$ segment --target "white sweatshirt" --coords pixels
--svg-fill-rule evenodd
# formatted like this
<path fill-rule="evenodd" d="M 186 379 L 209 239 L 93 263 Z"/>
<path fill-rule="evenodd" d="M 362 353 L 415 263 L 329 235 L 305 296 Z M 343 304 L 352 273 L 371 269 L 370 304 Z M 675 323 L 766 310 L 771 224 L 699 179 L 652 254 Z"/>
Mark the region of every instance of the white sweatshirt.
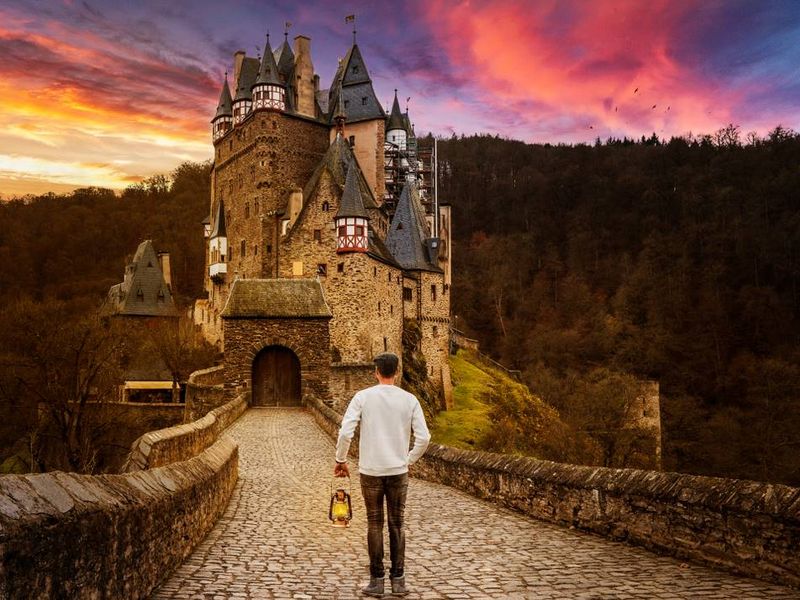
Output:
<path fill-rule="evenodd" d="M 424 453 L 430 441 L 430 436 L 419 401 L 415 396 L 394 385 L 379 384 L 356 393 L 350 403 L 343 418 L 336 447 L 336 461 L 346 462 L 349 448 L 357 425 L 361 422 L 359 452 L 359 472 L 370 476 L 388 476 L 406 473 L 409 466 L 418 460 Z M 409 452 L 410 438 L 412 430 L 414 435 L 414 446 Z"/>

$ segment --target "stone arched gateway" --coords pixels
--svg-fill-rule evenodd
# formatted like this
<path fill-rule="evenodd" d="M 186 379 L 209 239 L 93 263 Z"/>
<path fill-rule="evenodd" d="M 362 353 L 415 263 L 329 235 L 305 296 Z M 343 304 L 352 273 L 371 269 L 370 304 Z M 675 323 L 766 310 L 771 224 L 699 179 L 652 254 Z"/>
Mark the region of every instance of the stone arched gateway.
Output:
<path fill-rule="evenodd" d="M 275 345 L 270 345 L 261 350 L 255 357 L 252 364 L 252 388 L 251 405 L 256 406 L 298 406 L 302 405 L 301 388 L 301 372 L 299 359 L 293 351 L 285 346 Z"/>
<path fill-rule="evenodd" d="M 332 314 L 325 300 L 319 281 L 304 279 L 240 279 L 233 282 L 228 300 L 222 314 L 226 388 L 235 393 L 252 389 L 251 404 L 288 406 L 279 398 L 276 405 L 274 386 L 278 386 L 278 395 L 288 391 L 295 406 L 312 397 L 327 402 L 330 398 L 330 341 L 329 324 Z"/>

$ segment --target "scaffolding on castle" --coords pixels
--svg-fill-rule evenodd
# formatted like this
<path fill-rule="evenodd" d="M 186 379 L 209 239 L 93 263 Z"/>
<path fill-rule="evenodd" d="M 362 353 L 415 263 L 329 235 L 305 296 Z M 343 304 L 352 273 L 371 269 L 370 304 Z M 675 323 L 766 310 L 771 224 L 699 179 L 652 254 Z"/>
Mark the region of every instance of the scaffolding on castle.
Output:
<path fill-rule="evenodd" d="M 388 141 L 384 143 L 384 165 L 385 191 L 383 201 L 390 214 L 393 215 L 405 183 L 412 180 L 416 181 L 423 206 L 428 214 L 434 214 L 434 139 L 430 137 L 419 140 L 415 137 L 411 137 L 407 140 L 405 149 L 401 149 L 397 144 Z"/>

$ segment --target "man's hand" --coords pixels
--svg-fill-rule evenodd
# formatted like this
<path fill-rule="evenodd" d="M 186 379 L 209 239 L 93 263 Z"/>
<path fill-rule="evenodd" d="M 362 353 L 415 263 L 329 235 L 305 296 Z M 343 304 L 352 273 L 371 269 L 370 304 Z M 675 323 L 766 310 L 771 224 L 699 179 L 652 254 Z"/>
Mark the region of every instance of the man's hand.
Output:
<path fill-rule="evenodd" d="M 348 477 L 350 476 L 348 464 L 346 463 L 336 463 L 334 470 L 334 477 Z"/>

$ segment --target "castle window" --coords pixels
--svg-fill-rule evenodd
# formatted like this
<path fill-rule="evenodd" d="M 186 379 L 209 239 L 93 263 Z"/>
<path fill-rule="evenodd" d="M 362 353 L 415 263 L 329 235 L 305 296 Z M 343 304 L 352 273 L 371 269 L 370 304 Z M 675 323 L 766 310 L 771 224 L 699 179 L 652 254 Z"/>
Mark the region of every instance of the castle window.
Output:
<path fill-rule="evenodd" d="M 392 279 L 392 275 L 390 271 L 388 274 L 387 272 L 388 278 L 388 282 L 391 283 Z"/>
<path fill-rule="evenodd" d="M 327 276 L 327 264 L 325 263 L 321 263 L 317 265 L 317 273 L 318 275 L 323 277 Z"/>
<path fill-rule="evenodd" d="M 393 305 L 390 305 L 390 315 L 393 315 Z"/>
<path fill-rule="evenodd" d="M 260 206 L 259 207 L 259 203 L 256 199 L 256 201 L 254 201 L 254 211 L 256 215 L 258 215 Z"/>
<path fill-rule="evenodd" d="M 337 272 L 342 273 L 344 272 L 344 264 L 343 262 L 339 262 L 337 266 Z"/>
<path fill-rule="evenodd" d="M 321 231 L 320 229 L 317 229 L 313 230 L 313 237 L 314 241 L 320 243 L 321 241 Z"/>
<path fill-rule="evenodd" d="M 385 353 L 388 349 L 387 337 L 386 339 L 386 337 L 383 338 L 383 343 L 384 351 Z"/>
<path fill-rule="evenodd" d="M 362 97 L 362 106 L 366 106 L 368 98 L 366 97 Z"/>
<path fill-rule="evenodd" d="M 342 225 L 338 227 L 338 236 L 341 237 L 345 237 L 347 234 L 347 227 L 346 225 Z"/>
<path fill-rule="evenodd" d="M 380 314 L 381 308 L 381 303 L 380 300 L 377 304 L 377 309 L 379 314 Z"/>
<path fill-rule="evenodd" d="M 330 209 L 330 205 L 328 201 L 324 201 L 322 204 L 322 211 L 324 212 L 328 212 Z"/>
<path fill-rule="evenodd" d="M 345 109 L 348 108 L 349 104 L 349 100 L 345 100 L 344 103 L 344 107 Z"/>
<path fill-rule="evenodd" d="M 247 219 L 250 215 L 250 210 L 249 203 L 245 203 L 245 216 Z"/>
<path fill-rule="evenodd" d="M 351 70 L 352 70 L 352 73 L 355 74 L 359 73 L 359 67 L 358 65 L 354 65 Z"/>
<path fill-rule="evenodd" d="M 373 267 L 373 276 L 376 277 L 377 277 L 377 268 L 375 267 Z"/>
<path fill-rule="evenodd" d="M 266 251 L 267 253 L 271 253 L 272 252 L 272 248 L 271 244 L 266 244 Z"/>
<path fill-rule="evenodd" d="M 435 284 L 431 285 L 431 299 L 432 301 L 436 301 L 437 293 L 437 289 Z"/>
<path fill-rule="evenodd" d="M 438 336 L 438 327 L 434 325 L 432 329 L 433 336 L 436 337 Z"/>
<path fill-rule="evenodd" d="M 404 229 L 403 228 L 403 226 L 402 222 L 398 222 L 397 228 L 395 229 L 400 230 Z"/>
<path fill-rule="evenodd" d="M 242 259 L 243 258 L 246 256 L 246 242 L 247 241 L 243 240 L 241 242 L 241 249 L 240 253 Z"/>
<path fill-rule="evenodd" d="M 350 136 L 349 137 L 349 145 L 351 148 L 355 146 L 355 137 L 356 136 L 352 135 Z"/>
<path fill-rule="evenodd" d="M 257 256 L 258 250 L 258 245 L 256 244 L 254 244 L 254 256 Z"/>
<path fill-rule="evenodd" d="M 403 297 L 404 301 L 411 301 L 413 298 L 413 294 L 412 289 L 408 287 L 404 287 L 403 290 Z"/>
<path fill-rule="evenodd" d="M 364 226 L 362 225 L 355 225 L 355 235 L 359 237 L 364 235 Z"/>

